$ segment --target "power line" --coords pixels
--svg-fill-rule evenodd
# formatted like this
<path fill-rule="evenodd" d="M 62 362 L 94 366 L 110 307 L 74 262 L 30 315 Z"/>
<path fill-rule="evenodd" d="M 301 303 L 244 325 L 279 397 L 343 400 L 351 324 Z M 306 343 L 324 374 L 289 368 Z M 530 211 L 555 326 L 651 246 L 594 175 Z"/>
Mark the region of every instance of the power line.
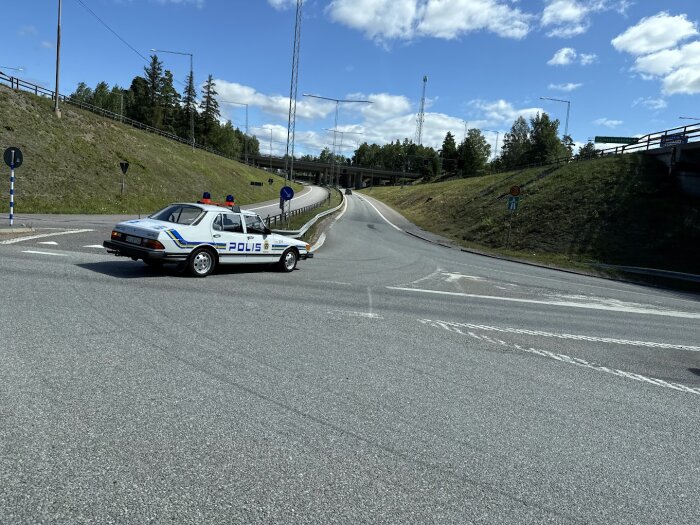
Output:
<path fill-rule="evenodd" d="M 135 48 L 130 44 L 123 38 L 105 22 L 81 0 L 75 0 L 91 14 L 106 28 L 128 47 L 141 58 L 145 61 L 149 63 L 149 60 Z"/>

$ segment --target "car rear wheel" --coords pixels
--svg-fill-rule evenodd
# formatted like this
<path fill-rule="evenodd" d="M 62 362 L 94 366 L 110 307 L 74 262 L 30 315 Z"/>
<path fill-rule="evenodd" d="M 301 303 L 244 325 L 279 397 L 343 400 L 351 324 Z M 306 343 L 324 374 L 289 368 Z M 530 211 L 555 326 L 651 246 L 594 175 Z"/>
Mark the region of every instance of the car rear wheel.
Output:
<path fill-rule="evenodd" d="M 205 248 L 193 251 L 188 260 L 187 264 L 187 268 L 190 274 L 195 277 L 205 277 L 211 273 L 212 273 L 216 265 L 216 258 L 213 252 L 210 249 Z"/>
<path fill-rule="evenodd" d="M 297 253 L 294 249 L 290 249 L 284 252 L 279 262 L 279 267 L 281 271 L 287 272 L 291 272 L 295 269 L 298 259 Z"/>

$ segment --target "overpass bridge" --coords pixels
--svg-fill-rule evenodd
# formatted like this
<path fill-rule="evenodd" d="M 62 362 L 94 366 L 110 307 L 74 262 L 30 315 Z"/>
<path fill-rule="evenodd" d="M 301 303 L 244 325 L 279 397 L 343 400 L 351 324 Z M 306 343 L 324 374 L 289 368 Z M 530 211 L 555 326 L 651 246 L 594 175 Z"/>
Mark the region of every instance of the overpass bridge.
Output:
<path fill-rule="evenodd" d="M 366 186 L 389 184 L 397 184 L 404 181 L 420 179 L 422 175 L 415 173 L 361 167 L 344 164 L 334 164 L 295 159 L 294 164 L 295 176 L 301 178 L 310 177 L 315 184 L 322 185 L 333 185 L 337 176 L 339 186 L 359 189 Z M 254 166 L 263 169 L 280 170 L 284 172 L 288 169 L 288 159 L 283 157 L 256 155 L 249 155 L 248 159 Z"/>

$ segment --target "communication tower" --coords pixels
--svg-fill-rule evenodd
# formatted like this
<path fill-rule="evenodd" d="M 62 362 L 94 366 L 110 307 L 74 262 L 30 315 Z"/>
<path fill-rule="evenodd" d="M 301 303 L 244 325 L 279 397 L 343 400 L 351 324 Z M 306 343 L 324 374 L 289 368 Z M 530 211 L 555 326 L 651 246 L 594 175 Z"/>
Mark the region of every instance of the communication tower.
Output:
<path fill-rule="evenodd" d="M 428 76 L 424 74 L 423 81 L 423 87 L 419 113 L 418 114 L 416 122 L 417 122 L 416 126 L 415 143 L 421 145 L 422 145 L 422 133 L 425 114 L 426 87 L 427 86 Z"/>

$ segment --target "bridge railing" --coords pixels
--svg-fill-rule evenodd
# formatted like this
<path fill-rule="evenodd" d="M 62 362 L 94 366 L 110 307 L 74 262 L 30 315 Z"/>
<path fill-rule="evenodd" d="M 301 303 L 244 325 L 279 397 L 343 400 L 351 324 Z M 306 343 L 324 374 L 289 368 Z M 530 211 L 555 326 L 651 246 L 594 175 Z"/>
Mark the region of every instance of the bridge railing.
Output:
<path fill-rule="evenodd" d="M 330 201 L 331 197 L 331 193 L 329 191 L 328 198 L 317 203 L 293 210 L 290 212 L 277 214 L 272 216 L 268 215 L 265 221 L 268 227 L 281 225 L 288 219 L 318 208 Z"/>

